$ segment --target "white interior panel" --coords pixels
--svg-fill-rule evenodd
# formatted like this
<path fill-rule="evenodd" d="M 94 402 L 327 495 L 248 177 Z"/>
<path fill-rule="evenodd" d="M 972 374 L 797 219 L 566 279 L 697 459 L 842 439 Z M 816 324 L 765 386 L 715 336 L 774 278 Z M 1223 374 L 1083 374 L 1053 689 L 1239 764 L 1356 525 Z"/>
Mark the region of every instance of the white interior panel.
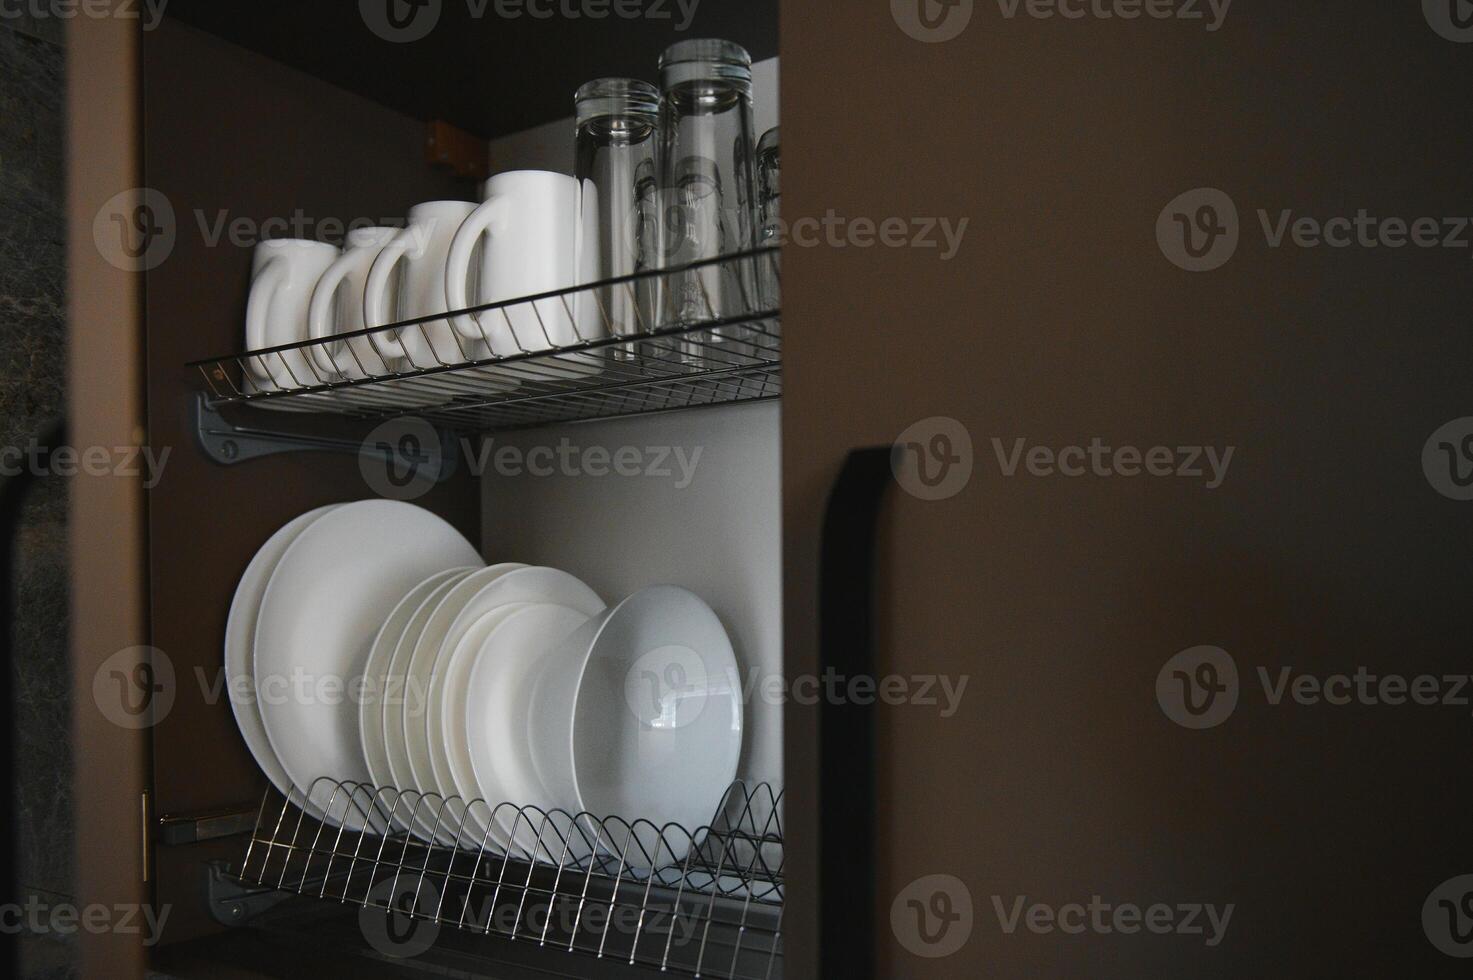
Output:
<path fill-rule="evenodd" d="M 482 448 L 484 553 L 488 561 L 518 561 L 559 567 L 581 577 L 611 604 L 648 585 L 673 583 L 697 593 L 711 605 L 731 635 L 742 674 L 746 705 L 742 778 L 782 785 L 782 712 L 780 700 L 762 695 L 762 682 L 782 677 L 780 452 L 779 405 L 762 402 L 496 434 Z M 621 450 L 626 474 L 613 472 Z"/>

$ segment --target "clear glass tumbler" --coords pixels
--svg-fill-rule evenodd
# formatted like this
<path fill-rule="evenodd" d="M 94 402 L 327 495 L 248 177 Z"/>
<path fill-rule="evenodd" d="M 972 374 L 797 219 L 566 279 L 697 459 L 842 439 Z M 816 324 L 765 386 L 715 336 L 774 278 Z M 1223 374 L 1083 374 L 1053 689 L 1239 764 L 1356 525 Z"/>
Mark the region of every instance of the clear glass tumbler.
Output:
<path fill-rule="evenodd" d="M 575 170 L 579 191 L 578 264 L 581 282 L 600 281 L 653 269 L 659 262 L 657 157 L 660 96 L 658 89 L 648 82 L 624 78 L 601 78 L 582 85 L 575 94 L 576 139 Z M 622 336 L 647 332 L 656 325 L 657 291 L 654 277 L 579 292 L 577 296 L 579 327 L 584 336 Z M 617 360 L 634 357 L 633 345 L 615 345 L 611 355 Z M 583 330 L 586 323 L 597 329 Z"/>
<path fill-rule="evenodd" d="M 750 55 L 737 44 L 719 40 L 686 40 L 670 46 L 660 58 L 662 101 L 659 171 L 663 202 L 662 237 L 662 266 L 671 267 L 748 250 L 755 244 L 757 194 L 755 184 L 751 68 Z M 756 288 L 749 261 L 711 264 L 696 270 L 665 276 L 666 294 L 660 297 L 662 322 L 688 324 L 744 315 L 753 308 Z M 709 344 L 732 340 L 730 333 L 716 328 L 703 339 Z"/>
<path fill-rule="evenodd" d="M 759 247 L 780 245 L 782 234 L 780 207 L 780 154 L 779 127 L 772 127 L 759 140 L 756 153 L 758 209 L 759 224 L 757 242 Z M 780 303 L 780 288 L 776 258 L 765 254 L 756 260 L 760 301 L 765 309 L 776 309 Z"/>

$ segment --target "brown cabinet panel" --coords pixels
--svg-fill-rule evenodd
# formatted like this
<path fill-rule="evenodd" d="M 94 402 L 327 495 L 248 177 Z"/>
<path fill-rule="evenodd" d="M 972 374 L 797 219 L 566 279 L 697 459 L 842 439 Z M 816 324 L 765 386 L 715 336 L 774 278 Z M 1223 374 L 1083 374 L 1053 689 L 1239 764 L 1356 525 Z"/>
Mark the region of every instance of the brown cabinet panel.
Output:
<path fill-rule="evenodd" d="M 67 22 L 67 212 L 68 421 L 70 442 L 76 447 L 138 446 L 144 409 L 140 318 L 142 298 L 140 277 L 107 262 L 92 238 L 95 217 L 116 194 L 139 183 L 138 105 L 139 64 L 136 25 L 116 18 L 79 18 Z M 138 647 L 147 641 L 144 492 L 136 479 L 81 476 L 71 482 L 68 518 L 73 710 L 71 714 L 75 827 L 75 898 L 79 908 L 137 906 L 148 899 L 143 873 L 141 795 L 146 785 L 147 733 L 116 726 L 92 696 L 94 680 L 113 653 Z M 144 975 L 144 954 L 135 937 L 118 932 L 94 933 L 83 930 L 79 936 L 81 975 L 133 980 Z"/>
<path fill-rule="evenodd" d="M 1461 506 L 1430 487 L 1419 458 L 1433 430 L 1468 413 L 1468 248 L 1273 246 L 1263 222 L 1342 216 L 1458 217 L 1473 196 L 1465 143 L 1471 108 L 1446 96 L 1466 74 L 1467 52 L 1431 31 L 1416 3 L 1326 11 L 1305 4 L 1233 5 L 1219 31 L 1189 20 L 1003 16 L 1004 4 L 924 5 L 931 13 L 970 10 L 971 22 L 956 39 L 928 45 L 902 31 L 888 6 L 800 2 L 783 6 L 784 216 L 789 225 L 834 211 L 845 246 L 790 244 L 785 251 L 784 489 L 789 673 L 813 669 L 816 538 L 825 495 L 847 449 L 891 442 L 916 421 L 953 418 L 972 439 L 971 481 L 956 495 L 931 502 L 897 490 L 886 513 L 879 594 L 881 671 L 970 679 L 955 715 L 915 704 L 880 709 L 879 975 L 940 977 L 1337 975 L 1451 970 L 1420 928 L 1421 905 L 1438 882 L 1468 871 L 1459 820 L 1473 794 L 1455 779 L 1467 760 L 1467 708 L 1272 703 L 1259 673 L 1446 675 L 1468 672 L 1461 629 L 1471 527 Z M 1005 930 L 1019 896 L 1057 910 L 1070 903 L 1234 905 L 1222 943 L 1197 935 Z M 1173 655 L 1201 644 L 1226 649 L 1239 670 L 1239 706 L 1220 727 L 1194 732 L 1174 723 L 1157 702 L 1156 678 Z M 1021 438 L 1023 447 L 1170 447 L 1234 447 L 1225 477 L 1138 475 L 1130 456 L 1076 476 L 1005 472 Z M 1210 272 L 1178 269 L 1157 241 L 1157 217 L 1179 193 L 1217 187 L 1237 203 L 1239 242 L 1230 260 Z M 813 712 L 789 708 L 790 958 L 811 952 Z M 891 903 L 918 878 L 939 873 L 964 882 L 974 910 L 969 942 L 947 959 L 916 958 L 912 907 L 891 930 Z M 959 249 L 855 245 L 855 218 L 970 221 Z"/>

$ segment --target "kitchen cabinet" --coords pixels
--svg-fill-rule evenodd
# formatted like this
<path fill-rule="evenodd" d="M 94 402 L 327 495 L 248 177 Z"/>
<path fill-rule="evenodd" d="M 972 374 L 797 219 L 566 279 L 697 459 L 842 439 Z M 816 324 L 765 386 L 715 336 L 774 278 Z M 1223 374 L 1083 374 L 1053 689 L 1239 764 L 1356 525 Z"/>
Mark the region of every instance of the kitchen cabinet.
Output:
<path fill-rule="evenodd" d="M 78 610 L 133 601 L 137 615 L 78 633 L 76 684 L 116 667 L 116 651 L 147 646 L 148 684 L 164 676 L 151 725 L 126 732 L 82 710 L 77 732 L 97 804 L 83 803 L 81 894 L 169 909 L 161 944 L 148 950 L 116 935 L 83 940 L 86 971 L 114 976 L 149 968 L 176 976 L 297 975 L 344 969 L 400 975 L 405 969 L 532 970 L 573 976 L 640 975 L 645 969 L 616 965 L 617 934 L 602 960 L 471 935 L 443 937 L 422 961 L 398 963 L 376 951 L 353 907 L 309 898 L 280 905 L 234 878 L 269 850 L 266 783 L 242 740 L 220 685 L 221 645 L 234 586 L 259 545 L 288 519 L 320 505 L 377 495 L 356 453 L 295 451 L 251 458 L 261 429 L 284 430 L 295 440 L 362 440 L 363 397 L 401 407 L 408 384 L 445 406 L 444 447 L 455 471 L 414 502 L 445 519 L 486 553 L 573 568 L 612 597 L 665 581 L 700 589 L 733 634 L 745 668 L 781 674 L 778 322 L 756 322 L 750 372 L 731 358 L 703 372 L 698 338 L 682 343 L 680 377 L 655 385 L 629 366 L 598 403 L 600 381 L 559 399 L 547 358 L 504 368 L 525 373 L 519 396 L 464 423 L 467 399 L 498 388 L 477 371 L 431 368 L 404 382 L 307 394 L 309 412 L 273 412 L 242 402 L 241 331 L 255 237 L 333 238 L 352 222 L 391 223 L 419 200 L 475 200 L 484 173 L 529 167 L 572 170 L 571 92 L 593 72 L 653 74 L 659 50 L 681 36 L 660 17 L 597 26 L 566 17 L 547 25 L 467 9 L 418 47 L 383 41 L 354 9 L 319 20 L 290 3 L 242 17 L 211 5 L 176 4 L 159 24 L 77 23 L 74 106 L 103 104 L 102 91 L 132 94 L 106 105 L 125 115 L 104 130 L 81 130 L 82 109 L 74 109 L 73 151 L 89 162 L 72 175 L 73 222 L 91 244 L 72 252 L 78 387 L 110 373 L 103 405 L 81 404 L 80 439 L 112 425 L 170 455 L 163 477 L 149 487 L 88 487 L 111 512 L 127 512 L 134 535 L 77 559 L 113 585 L 106 597 L 82 588 Z M 771 128 L 777 116 L 775 11 L 766 5 L 714 8 L 705 21 L 756 51 L 757 124 Z M 525 458 L 567 442 L 614 459 L 621 447 L 636 447 L 646 464 L 635 477 L 501 472 L 489 451 L 516 444 Z M 754 704 L 745 713 L 742 777 L 773 820 L 782 781 L 781 705 Z M 748 925 L 747 951 L 728 950 L 720 922 L 703 926 L 708 974 L 718 954 L 753 958 L 752 938 L 778 929 L 735 906 Z M 342 40 L 335 56 L 261 28 L 307 25 Z M 678 965 L 686 953 L 665 951 L 652 912 L 639 959 Z M 120 212 L 124 249 L 112 247 L 107 212 L 129 186 L 148 189 Z M 537 94 L 465 97 L 473 80 Z M 364 78 L 364 52 L 391 67 Z M 718 402 L 733 404 L 692 412 L 647 413 Z M 536 64 L 558 52 L 568 59 L 555 69 Z M 763 962 L 781 960 L 773 938 Z M 486 59 L 519 58 L 513 69 Z M 106 759 L 107 780 L 90 768 Z"/>
<path fill-rule="evenodd" d="M 766 716 L 765 764 L 779 774 L 784 795 L 781 974 L 794 977 L 1454 974 L 1421 918 L 1439 884 L 1463 873 L 1467 710 L 1457 706 L 1469 526 L 1435 469 L 1438 428 L 1465 417 L 1473 285 L 1458 225 L 1470 194 L 1464 50 L 1415 3 L 1326 12 L 1309 5 L 1155 5 L 1173 16 L 1123 16 L 1116 5 L 782 3 L 781 98 L 785 148 L 781 400 L 587 424 L 597 438 L 727 447 L 703 497 L 453 477 L 425 502 L 479 540 L 566 564 L 582 553 L 602 588 L 623 589 L 647 570 L 702 577 L 784 677 L 781 713 Z M 474 132 L 521 88 L 476 89 L 448 49 L 474 59 L 474 33 L 355 57 L 319 12 L 297 25 L 274 3 L 249 23 L 199 9 L 143 38 L 120 22 L 77 21 L 71 32 L 72 279 L 74 438 L 102 446 L 147 437 L 178 448 L 173 478 L 148 495 L 122 480 L 88 484 L 76 497 L 78 691 L 112 651 L 147 643 L 167 650 L 183 673 L 215 664 L 230 585 L 255 545 L 290 515 L 344 496 L 360 479 L 350 458 L 291 454 L 220 468 L 193 449 L 186 403 L 201 384 L 185 363 L 236 351 L 248 267 L 241 254 L 185 244 L 156 275 L 129 276 L 101 261 L 90 236 L 98 207 L 121 188 L 166 184 L 188 214 L 223 196 L 250 215 L 312 201 L 322 214 L 399 213 L 417 199 L 474 190 L 415 156 L 425 122 L 441 113 Z M 146 954 L 123 936 L 87 938 L 88 975 L 138 976 L 146 961 L 186 977 L 415 970 L 366 952 L 352 914 L 318 903 L 279 929 L 225 928 L 208 915 L 208 862 L 239 860 L 243 837 L 163 845 L 157 821 L 246 808 L 261 787 L 221 705 L 182 703 L 148 734 L 120 732 L 84 710 L 76 721 L 82 893 L 107 902 L 163 900 L 177 906 L 174 942 Z M 634 973 L 610 961 L 576 957 L 454 934 L 437 948 L 437 969 L 494 975 Z M 487 153 L 491 168 L 571 164 L 535 106 L 518 104 Z M 709 2 L 717 33 L 778 55 L 771 5 Z M 558 51 L 531 43 L 497 52 L 531 86 Z M 1384 678 L 1438 678 L 1436 705 L 1380 696 Z M 574 64 L 599 55 L 595 25 L 577 24 L 564 51 Z M 1358 675 L 1378 679 L 1346 703 L 1324 696 Z M 875 683 L 808 699 L 831 676 Z M 514 446 L 564 430 L 498 435 Z M 546 533 L 576 512 L 577 537 Z M 729 556 L 752 577 L 714 568 Z"/>

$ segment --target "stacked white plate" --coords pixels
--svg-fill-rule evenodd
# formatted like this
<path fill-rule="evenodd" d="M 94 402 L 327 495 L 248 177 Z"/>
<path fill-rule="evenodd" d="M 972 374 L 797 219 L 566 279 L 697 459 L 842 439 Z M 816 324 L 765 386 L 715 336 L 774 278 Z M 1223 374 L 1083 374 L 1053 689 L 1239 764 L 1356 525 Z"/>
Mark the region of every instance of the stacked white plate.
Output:
<path fill-rule="evenodd" d="M 319 508 L 288 523 L 264 544 L 241 578 L 226 627 L 225 662 L 233 693 L 232 705 L 247 745 L 274 786 L 313 817 L 354 832 L 409 833 L 426 841 L 556 862 L 604 849 L 621 855 L 633 867 L 652 867 L 683 859 L 697 829 L 709 823 L 736 774 L 742 734 L 742 709 L 733 648 L 716 614 L 695 595 L 670 585 L 647 588 L 611 607 L 577 577 L 556 569 L 511 563 L 485 564 L 467 540 L 440 518 L 408 503 L 376 500 Z"/>

